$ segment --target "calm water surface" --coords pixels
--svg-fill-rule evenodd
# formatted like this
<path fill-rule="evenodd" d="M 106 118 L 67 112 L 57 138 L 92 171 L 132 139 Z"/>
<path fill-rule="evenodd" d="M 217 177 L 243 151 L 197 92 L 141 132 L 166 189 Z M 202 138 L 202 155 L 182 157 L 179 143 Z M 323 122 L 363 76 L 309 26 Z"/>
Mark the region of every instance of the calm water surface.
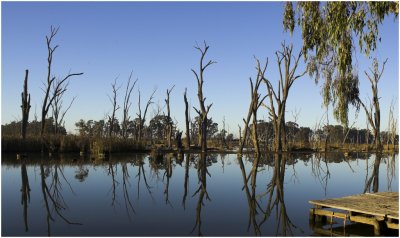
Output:
<path fill-rule="evenodd" d="M 201 235 L 208 236 L 306 236 L 314 234 L 309 224 L 309 200 L 337 197 L 362 193 L 366 191 L 398 191 L 398 155 L 378 156 L 374 155 L 356 154 L 347 159 L 341 154 L 316 155 L 311 154 L 269 155 L 262 158 L 255 177 L 249 176 L 254 158 L 244 156 L 240 164 L 237 155 L 210 154 L 205 157 L 195 154 L 180 156 L 166 155 L 161 159 L 151 159 L 145 154 L 130 154 L 128 155 L 112 155 L 109 161 L 93 161 L 89 159 L 81 159 L 77 156 L 66 156 L 56 159 L 42 159 L 38 156 L 31 155 L 24 164 L 15 162 L 15 155 L 2 155 L 1 186 L 2 215 L 1 224 L 2 236 L 193 236 Z M 373 227 L 365 226 L 366 235 L 373 235 Z"/>

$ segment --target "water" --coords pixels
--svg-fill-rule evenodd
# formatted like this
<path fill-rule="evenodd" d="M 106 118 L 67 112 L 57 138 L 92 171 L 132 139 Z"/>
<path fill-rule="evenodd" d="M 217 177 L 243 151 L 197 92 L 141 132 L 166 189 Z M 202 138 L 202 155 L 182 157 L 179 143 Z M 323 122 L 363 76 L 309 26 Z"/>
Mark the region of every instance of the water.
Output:
<path fill-rule="evenodd" d="M 398 160 L 397 155 L 384 156 L 380 158 L 374 155 L 356 154 L 347 159 L 341 154 L 330 154 L 326 157 L 314 154 L 269 155 L 261 160 L 255 179 L 250 176 L 246 188 L 245 181 L 251 170 L 254 158 L 244 157 L 242 166 L 236 155 L 211 154 L 204 158 L 195 154 L 177 158 L 172 155 L 166 155 L 160 160 L 154 160 L 143 154 L 131 154 L 129 155 L 113 155 L 109 161 L 93 161 L 72 155 L 50 160 L 31 155 L 24 165 L 15 161 L 15 155 L 2 155 L 2 225 L 2 236 L 193 236 L 251 236 L 255 235 L 272 236 L 307 236 L 315 233 L 309 224 L 309 200 L 337 197 L 362 193 L 366 190 L 371 191 L 398 191 Z M 367 235 L 373 235 L 372 225 L 360 229 Z M 205 162 L 206 167 L 200 162 L 202 158 Z M 255 181 L 256 187 L 250 186 Z"/>

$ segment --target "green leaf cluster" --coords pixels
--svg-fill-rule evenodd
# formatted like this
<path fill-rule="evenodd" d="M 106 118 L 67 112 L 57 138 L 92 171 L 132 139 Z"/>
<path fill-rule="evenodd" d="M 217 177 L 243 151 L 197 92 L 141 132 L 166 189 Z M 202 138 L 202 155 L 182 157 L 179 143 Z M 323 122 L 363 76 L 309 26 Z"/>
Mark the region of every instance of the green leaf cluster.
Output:
<path fill-rule="evenodd" d="M 283 23 L 284 29 L 292 34 L 296 24 L 302 29 L 303 51 L 304 59 L 308 61 L 307 69 L 310 76 L 315 78 L 316 83 L 318 83 L 321 75 L 324 81 L 321 94 L 322 93 L 325 105 L 333 104 L 335 118 L 346 126 L 348 122 L 348 108 L 350 104 L 357 106 L 358 88 L 358 78 L 353 70 L 352 61 L 352 56 L 355 49 L 354 41 L 358 40 L 358 45 L 362 53 L 368 56 L 376 49 L 377 43 L 380 39 L 379 34 L 379 26 L 387 15 L 393 14 L 397 19 L 398 13 L 398 2 L 352 2 L 336 1 L 323 3 L 317 2 L 298 2 L 295 11 L 292 2 L 286 2 L 284 10 L 284 18 Z"/>

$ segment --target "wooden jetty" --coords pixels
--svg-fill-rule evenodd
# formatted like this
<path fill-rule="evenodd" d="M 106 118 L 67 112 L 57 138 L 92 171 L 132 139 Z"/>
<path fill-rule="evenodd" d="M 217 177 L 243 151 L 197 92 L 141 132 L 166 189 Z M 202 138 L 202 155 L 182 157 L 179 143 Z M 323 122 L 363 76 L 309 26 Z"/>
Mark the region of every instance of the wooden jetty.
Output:
<path fill-rule="evenodd" d="M 372 225 L 374 226 L 374 235 L 380 235 L 382 231 L 387 228 L 392 229 L 399 229 L 399 192 L 379 192 L 377 193 L 368 193 L 349 196 L 345 197 L 321 200 L 312 200 L 308 202 L 315 207 L 310 209 L 310 219 L 314 224 L 329 219 L 331 224 L 333 223 L 333 218 L 343 219 L 344 229 L 347 221 Z"/>

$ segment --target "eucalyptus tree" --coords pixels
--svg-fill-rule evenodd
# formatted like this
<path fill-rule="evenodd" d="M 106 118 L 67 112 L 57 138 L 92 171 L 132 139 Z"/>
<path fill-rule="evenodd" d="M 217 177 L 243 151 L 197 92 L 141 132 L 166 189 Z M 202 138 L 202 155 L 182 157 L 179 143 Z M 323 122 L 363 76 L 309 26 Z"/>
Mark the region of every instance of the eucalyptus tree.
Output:
<path fill-rule="evenodd" d="M 214 122 L 212 118 L 213 117 L 211 117 L 207 119 L 206 131 L 207 133 L 206 139 L 211 139 L 218 131 L 218 123 Z M 193 120 L 191 124 L 192 124 L 192 127 L 193 135 L 198 135 L 200 134 L 199 123 L 197 122 L 201 121 L 200 117 L 198 116 L 196 116 Z M 201 136 L 199 139 L 201 140 Z"/>
<path fill-rule="evenodd" d="M 334 117 L 344 125 L 348 125 L 348 111 L 349 105 L 358 106 L 358 95 L 359 91 L 357 78 L 353 74 L 353 61 L 352 57 L 358 40 L 359 50 L 367 56 L 377 48 L 377 42 L 380 41 L 379 32 L 379 26 L 387 15 L 394 14 L 396 19 L 398 15 L 398 2 L 381 1 L 367 2 L 355 2 L 335 1 L 321 4 L 320 2 L 296 2 L 297 8 L 295 11 L 292 2 L 287 2 L 285 5 L 283 23 L 284 29 L 289 31 L 292 34 L 296 25 L 301 27 L 303 45 L 304 59 L 309 60 L 308 69 L 310 76 L 315 78 L 317 84 L 322 74 L 324 80 L 322 90 L 325 107 L 332 103 L 334 107 Z"/>
<path fill-rule="evenodd" d="M 204 76 L 203 76 L 205 69 L 216 62 L 211 60 L 209 60 L 204 66 L 204 58 L 209 48 L 205 41 L 204 43 L 204 49 L 197 46 L 195 48 L 200 51 L 201 55 L 199 67 L 199 71 L 197 72 L 193 69 L 191 69 L 195 76 L 198 84 L 198 95 L 199 105 L 200 109 L 193 107 L 199 116 L 199 135 L 201 139 L 200 141 L 202 150 L 202 152 L 207 152 L 207 117 L 212 104 L 206 106 L 205 101 L 206 99 L 203 94 L 203 90 Z"/>

